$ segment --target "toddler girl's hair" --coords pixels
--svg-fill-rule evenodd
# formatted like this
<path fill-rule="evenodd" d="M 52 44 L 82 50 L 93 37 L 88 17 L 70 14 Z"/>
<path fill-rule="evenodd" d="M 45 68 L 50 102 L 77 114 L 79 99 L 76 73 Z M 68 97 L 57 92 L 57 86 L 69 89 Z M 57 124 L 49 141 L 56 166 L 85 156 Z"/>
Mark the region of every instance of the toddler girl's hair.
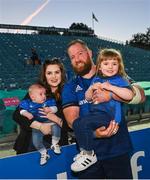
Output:
<path fill-rule="evenodd" d="M 110 49 L 107 48 L 100 50 L 97 58 L 96 67 L 96 74 L 98 75 L 102 75 L 101 71 L 99 70 L 100 64 L 101 66 L 102 61 L 108 60 L 110 58 L 117 59 L 119 64 L 118 74 L 122 76 L 125 76 L 126 78 L 127 75 L 125 71 L 124 65 L 123 63 L 123 59 L 121 54 L 120 51 L 119 51 L 115 49 Z"/>

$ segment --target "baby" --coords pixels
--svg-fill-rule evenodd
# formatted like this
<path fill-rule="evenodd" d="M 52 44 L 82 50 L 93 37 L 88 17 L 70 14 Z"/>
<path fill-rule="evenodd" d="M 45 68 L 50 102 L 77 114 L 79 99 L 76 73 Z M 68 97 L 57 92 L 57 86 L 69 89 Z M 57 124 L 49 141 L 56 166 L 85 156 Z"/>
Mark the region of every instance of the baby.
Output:
<path fill-rule="evenodd" d="M 29 119 L 29 120 L 33 118 L 37 121 L 44 123 L 51 123 L 52 144 L 51 147 L 57 155 L 61 153 L 59 143 L 61 132 L 61 128 L 55 123 L 46 118 L 42 118 L 42 114 L 40 112 L 39 108 L 43 108 L 45 113 L 55 113 L 57 112 L 57 108 L 55 99 L 52 98 L 48 99 L 46 97 L 46 90 L 42 85 L 38 84 L 34 84 L 30 86 L 28 91 L 30 99 L 26 99 L 21 101 L 19 105 L 20 109 L 20 114 L 24 116 Z M 32 129 L 32 138 L 33 144 L 38 151 L 39 151 L 41 155 L 40 162 L 41 165 L 44 165 L 50 157 L 48 154 L 46 149 L 43 143 L 43 138 L 44 134 L 39 130 L 35 129 Z"/>

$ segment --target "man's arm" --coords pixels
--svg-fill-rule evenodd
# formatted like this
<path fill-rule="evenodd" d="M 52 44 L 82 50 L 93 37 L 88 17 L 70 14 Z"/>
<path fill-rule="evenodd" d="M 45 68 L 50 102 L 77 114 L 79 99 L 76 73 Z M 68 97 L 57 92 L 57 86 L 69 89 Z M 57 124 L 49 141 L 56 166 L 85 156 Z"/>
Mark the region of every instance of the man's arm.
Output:
<path fill-rule="evenodd" d="M 63 89 L 62 92 L 62 106 L 64 115 L 69 127 L 73 128 L 72 127 L 72 125 L 75 119 L 77 119 L 79 116 L 79 108 L 80 108 L 78 103 L 78 99 L 76 93 L 76 88 L 77 86 L 76 81 L 73 80 L 65 84 Z"/>
<path fill-rule="evenodd" d="M 92 100 L 93 92 L 92 84 L 87 90 L 85 93 L 85 97 L 87 101 L 91 101 Z"/>
<path fill-rule="evenodd" d="M 140 86 L 135 83 L 130 86 L 132 86 L 132 90 L 134 94 L 134 96 L 130 102 L 128 103 L 131 104 L 136 104 L 143 103 L 144 102 L 146 98 L 145 94 L 144 89 L 140 87 Z"/>
<path fill-rule="evenodd" d="M 123 102 L 130 104 L 136 104 L 143 103 L 145 101 L 146 97 L 144 92 L 144 88 L 143 90 L 139 85 L 135 84 L 132 84 L 131 86 L 132 88 L 133 96 L 132 100 L 128 101 L 124 101 L 126 100 L 120 98 L 120 97 L 115 94 L 112 94 L 112 98 L 118 101 Z"/>
<path fill-rule="evenodd" d="M 75 119 L 77 119 L 79 116 L 79 106 L 70 106 L 65 108 L 64 107 L 63 112 L 65 116 L 65 120 L 66 119 L 69 126 L 70 127 L 72 128 L 72 125 Z"/>

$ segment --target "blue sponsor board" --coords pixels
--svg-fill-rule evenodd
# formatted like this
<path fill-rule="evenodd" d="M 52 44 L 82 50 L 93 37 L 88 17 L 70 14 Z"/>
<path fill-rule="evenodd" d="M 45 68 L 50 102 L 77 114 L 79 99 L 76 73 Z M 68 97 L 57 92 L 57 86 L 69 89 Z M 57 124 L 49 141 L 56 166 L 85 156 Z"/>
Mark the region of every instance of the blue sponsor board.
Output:
<path fill-rule="evenodd" d="M 0 159 L 0 179 L 6 179 L 4 178 L 11 179 L 56 179 L 60 179 L 60 177 L 65 177 L 62 179 L 70 178 L 68 179 L 73 178 L 70 168 L 70 165 L 72 161 L 73 156 L 77 153 L 76 146 L 77 145 L 72 145 L 68 146 L 62 147 L 62 153 L 59 155 L 55 155 L 53 151 L 51 150 L 48 151 L 50 158 L 47 163 L 46 165 L 41 166 L 39 163 L 40 157 L 40 153 L 36 152 L 29 153 L 12 157 Z"/>
<path fill-rule="evenodd" d="M 62 154 L 58 155 L 55 155 L 53 151 L 50 150 L 48 151 L 51 157 L 46 165 L 41 166 L 39 163 L 40 154 L 37 152 L 28 153 L 23 155 L 20 155 L 12 157 L 4 158 L 0 159 L 0 179 L 77 179 L 76 175 L 72 173 L 70 169 L 70 165 L 74 156 L 77 152 L 76 145 L 70 145 L 68 146 L 62 147 Z M 136 131 L 130 133 L 133 143 L 134 148 L 134 152 L 131 155 L 131 162 L 134 179 L 150 179 L 150 173 L 149 169 L 150 165 L 150 128 L 142 130 Z"/>
<path fill-rule="evenodd" d="M 134 178 L 135 179 L 150 179 L 150 145 L 150 137 L 149 139 L 150 133 L 150 128 L 145 129 L 136 131 L 130 133 L 132 139 L 134 150 L 134 151 L 131 156 L 131 162 L 132 170 Z"/>

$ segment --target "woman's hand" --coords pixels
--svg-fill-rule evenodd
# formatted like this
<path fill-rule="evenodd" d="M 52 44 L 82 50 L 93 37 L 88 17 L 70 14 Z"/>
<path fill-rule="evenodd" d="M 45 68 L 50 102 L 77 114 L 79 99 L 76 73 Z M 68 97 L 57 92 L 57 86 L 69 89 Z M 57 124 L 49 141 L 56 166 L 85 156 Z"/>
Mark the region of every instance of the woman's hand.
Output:
<path fill-rule="evenodd" d="M 62 119 L 57 116 L 56 114 L 52 113 L 48 113 L 47 116 L 48 119 L 56 123 L 61 127 L 62 127 Z"/>
<path fill-rule="evenodd" d="M 62 123 L 63 123 L 61 118 L 60 118 L 55 114 L 50 112 L 48 113 L 44 112 L 43 109 L 39 109 L 41 114 L 43 114 L 39 117 L 50 119 L 48 120 L 52 121 L 57 124 L 61 127 L 62 127 Z"/>
<path fill-rule="evenodd" d="M 97 138 L 104 138 L 111 137 L 111 136 L 116 134 L 118 131 L 119 127 L 118 123 L 114 122 L 116 121 L 111 121 L 108 127 L 107 128 L 103 127 L 98 128 L 95 130 L 95 134 Z"/>
<path fill-rule="evenodd" d="M 51 124 L 49 123 L 42 123 L 39 130 L 45 135 L 51 134 Z"/>
<path fill-rule="evenodd" d="M 42 123 L 37 121 L 33 121 L 31 125 L 29 126 L 32 128 L 39 130 L 45 135 L 51 134 L 51 124 L 49 123 Z"/>
<path fill-rule="evenodd" d="M 50 107 L 43 107 L 43 111 L 46 113 L 47 113 L 51 112 L 52 114 L 52 111 Z"/>

